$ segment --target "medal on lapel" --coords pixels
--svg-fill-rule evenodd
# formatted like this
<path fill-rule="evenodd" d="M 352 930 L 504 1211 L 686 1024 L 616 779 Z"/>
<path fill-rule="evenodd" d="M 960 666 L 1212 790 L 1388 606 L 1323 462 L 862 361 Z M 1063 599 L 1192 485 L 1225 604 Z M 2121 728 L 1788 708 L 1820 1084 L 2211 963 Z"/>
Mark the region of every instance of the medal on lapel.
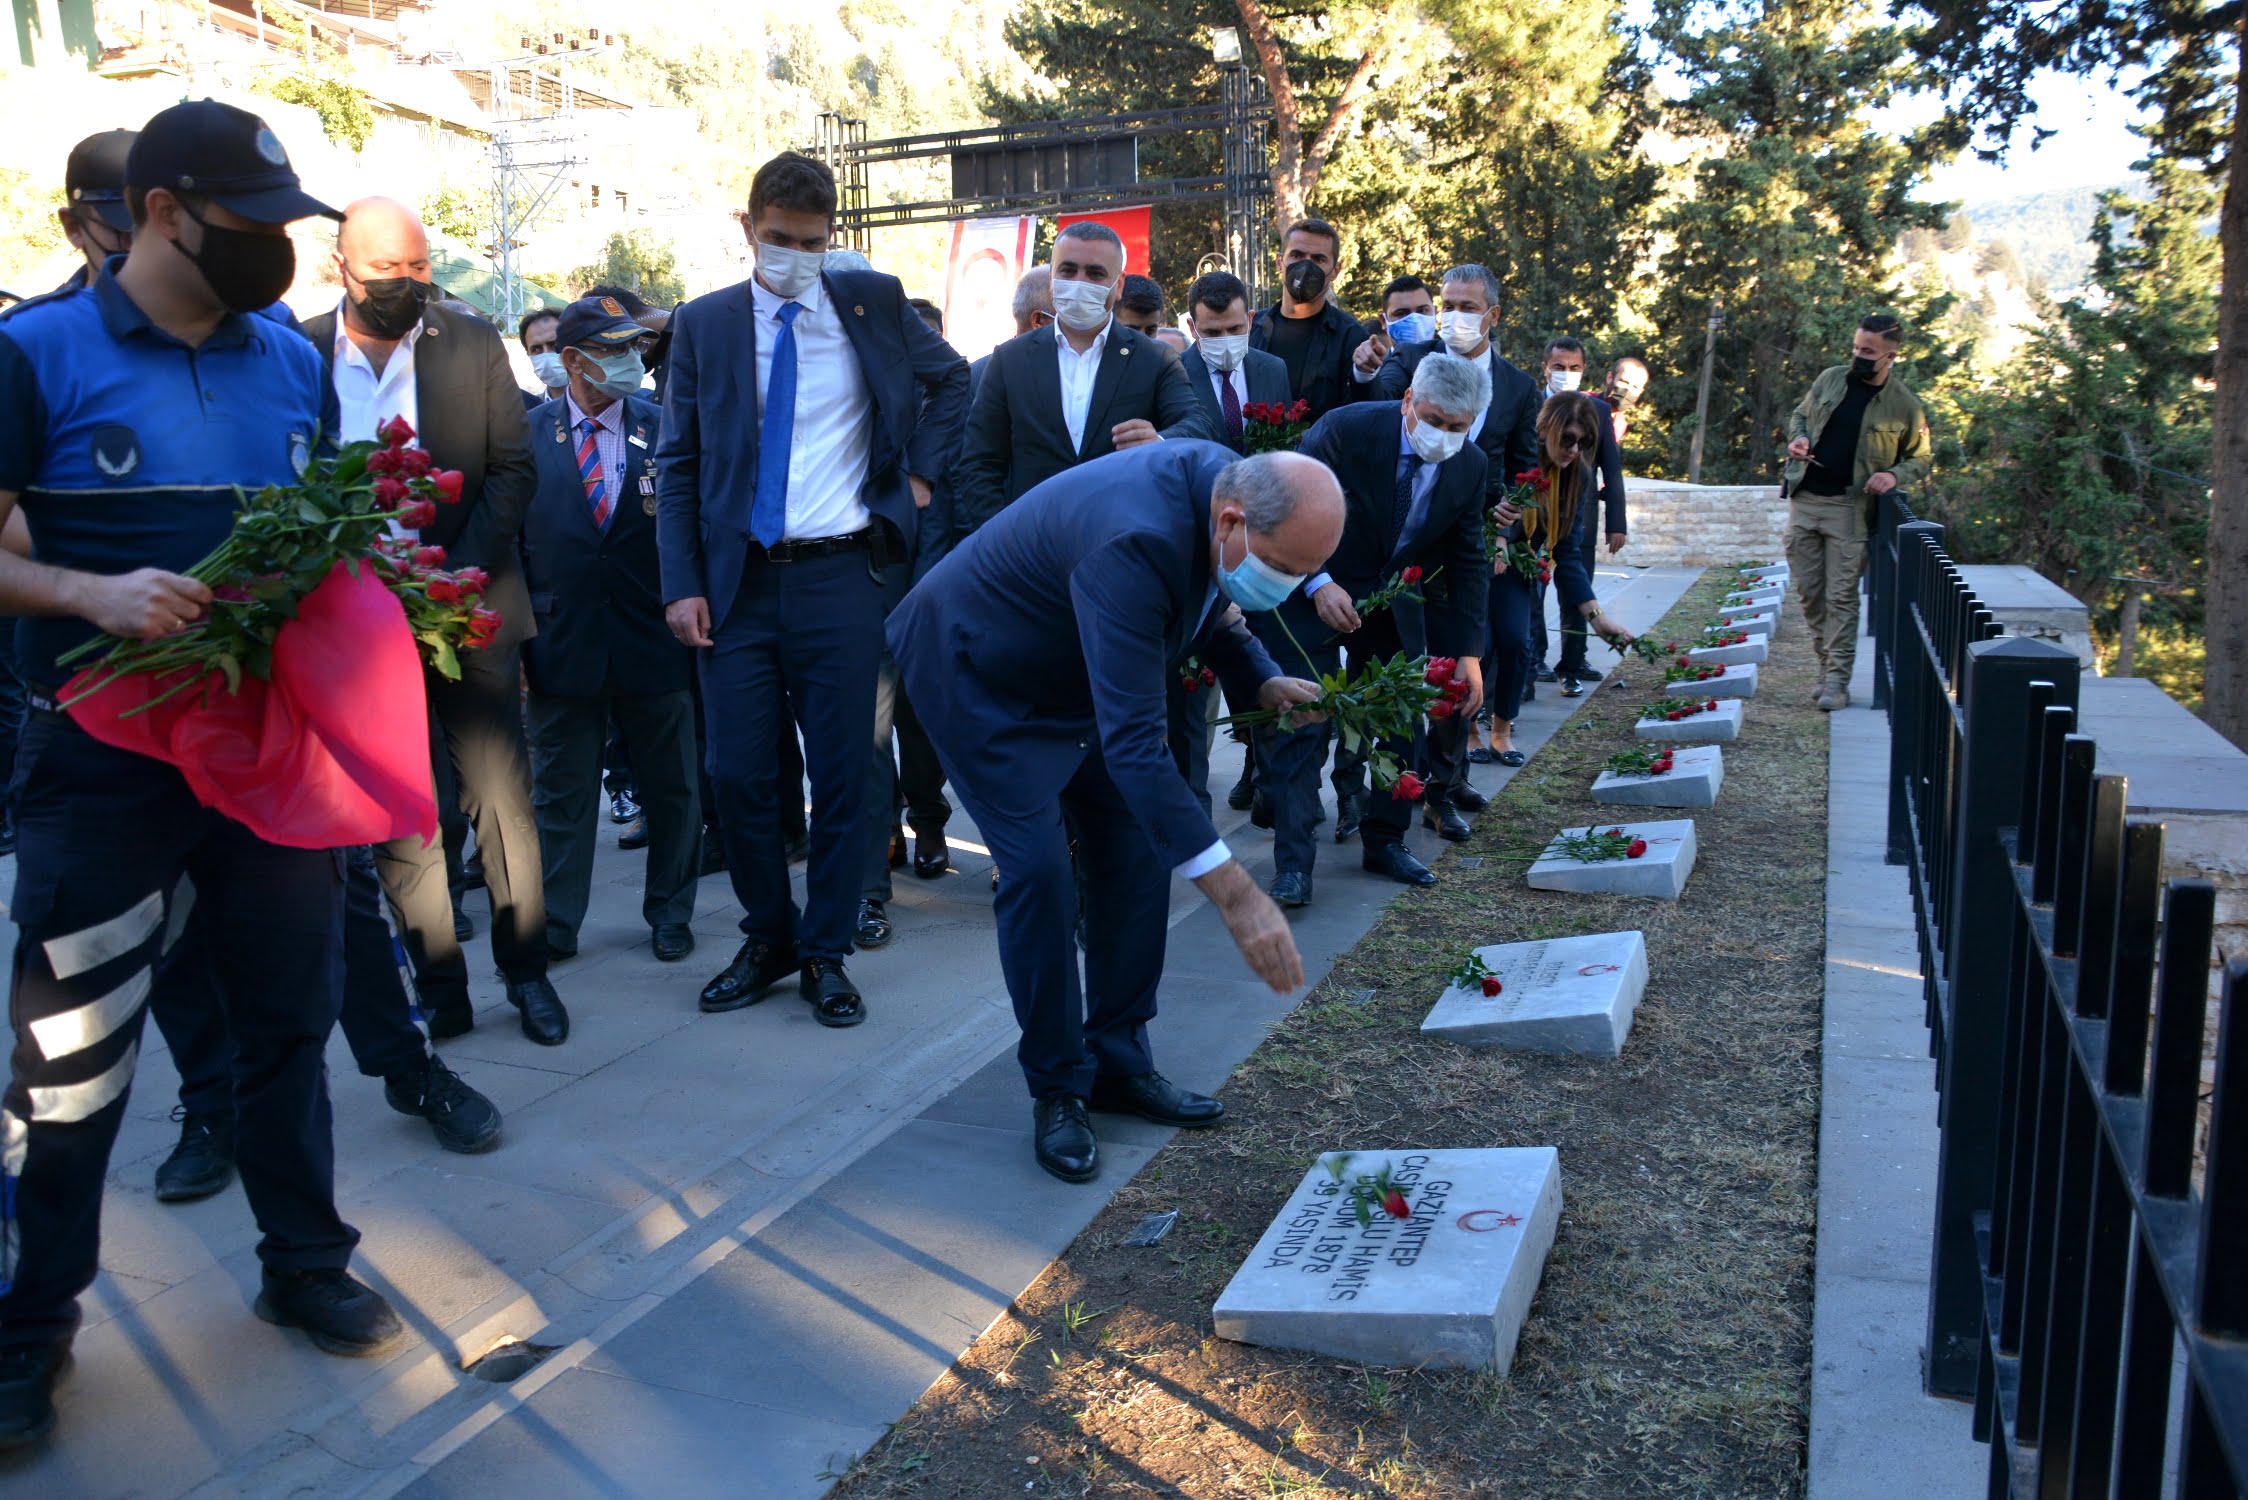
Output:
<path fill-rule="evenodd" d="M 651 517 L 657 515 L 657 503 L 652 473 L 640 475 L 639 485 L 644 514 Z"/>

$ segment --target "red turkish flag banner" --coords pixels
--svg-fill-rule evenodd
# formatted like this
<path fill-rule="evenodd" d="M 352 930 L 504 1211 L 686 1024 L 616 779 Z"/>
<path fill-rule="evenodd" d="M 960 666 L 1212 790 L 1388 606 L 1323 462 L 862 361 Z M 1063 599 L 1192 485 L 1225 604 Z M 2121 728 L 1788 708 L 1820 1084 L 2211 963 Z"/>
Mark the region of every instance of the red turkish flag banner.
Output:
<path fill-rule="evenodd" d="M 1057 231 L 1076 223 L 1089 221 L 1103 224 L 1117 234 L 1126 248 L 1126 269 L 1128 273 L 1147 274 L 1150 260 L 1151 205 L 1141 205 L 1090 213 L 1061 215 L 1056 218 Z"/>

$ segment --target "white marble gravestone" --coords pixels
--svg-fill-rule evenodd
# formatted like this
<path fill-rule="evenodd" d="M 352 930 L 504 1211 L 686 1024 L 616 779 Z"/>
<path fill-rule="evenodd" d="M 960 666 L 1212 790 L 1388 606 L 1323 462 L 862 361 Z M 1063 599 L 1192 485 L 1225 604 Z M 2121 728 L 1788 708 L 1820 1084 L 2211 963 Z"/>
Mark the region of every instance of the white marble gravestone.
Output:
<path fill-rule="evenodd" d="M 1728 666 L 1722 675 L 1691 683 L 1665 684 L 1665 695 L 1721 699 L 1746 699 L 1754 697 L 1757 689 L 1759 667 L 1751 665 Z"/>
<path fill-rule="evenodd" d="M 1732 742 L 1738 738 L 1743 722 L 1743 702 L 1738 699 L 1720 699 L 1716 710 L 1706 710 L 1675 722 L 1665 719 L 1641 719 L 1636 722 L 1634 732 L 1639 738 L 1656 741 L 1679 742 L 1691 741 Z M 1685 694 L 1665 694 L 1681 697 Z"/>
<path fill-rule="evenodd" d="M 1619 1055 L 1649 978 L 1645 942 L 1639 931 L 1626 931 L 1487 946 L 1475 950 L 1503 986 L 1498 996 L 1484 996 L 1479 983 L 1467 989 L 1449 985 L 1420 1027 L 1424 1034 L 1473 1046 L 1609 1057 Z"/>
<path fill-rule="evenodd" d="M 1776 608 L 1784 596 L 1784 588 L 1775 585 L 1728 593 L 1720 602 L 1720 612 L 1742 605 L 1752 605 L 1762 608 Z"/>
<path fill-rule="evenodd" d="M 1549 1146 L 1498 1149 L 1353 1152 L 1342 1170 L 1353 1177 L 1389 1167 L 1412 1212 L 1406 1221 L 1379 1214 L 1362 1228 L 1347 1193 L 1322 1161 L 1314 1164 L 1214 1305 L 1215 1332 L 1236 1342 L 1299 1349 L 1374 1365 L 1508 1368 L 1557 1230 L 1562 1201 L 1557 1151 Z"/>
<path fill-rule="evenodd" d="M 1694 647 L 1686 653 L 1694 664 L 1719 664 L 1732 668 L 1740 666 L 1762 664 L 1768 657 L 1769 641 L 1760 635 L 1742 643 L 1719 647 Z"/>
<path fill-rule="evenodd" d="M 1672 770 L 1660 776 L 1634 776 L 1603 770 L 1590 790 L 1595 802 L 1620 805 L 1683 808 L 1713 807 L 1723 780 L 1722 749 L 1713 745 L 1681 747 L 1674 752 Z M 1695 717 L 1696 721 L 1715 717 L 1706 712 Z"/>
<path fill-rule="evenodd" d="M 1737 612 L 1725 612 L 1722 617 L 1725 625 L 1756 637 L 1769 638 L 1776 634 L 1777 613 L 1769 607 L 1760 607 Z"/>
<path fill-rule="evenodd" d="M 1688 820 L 1606 824 L 1562 830 L 1564 834 L 1582 834 L 1620 826 L 1628 836 L 1646 839 L 1649 847 L 1641 857 L 1582 862 L 1550 851 L 1529 867 L 1527 881 L 1535 889 L 1583 893 L 1614 894 L 1678 900 L 1690 875 L 1696 856 L 1695 823 Z"/>

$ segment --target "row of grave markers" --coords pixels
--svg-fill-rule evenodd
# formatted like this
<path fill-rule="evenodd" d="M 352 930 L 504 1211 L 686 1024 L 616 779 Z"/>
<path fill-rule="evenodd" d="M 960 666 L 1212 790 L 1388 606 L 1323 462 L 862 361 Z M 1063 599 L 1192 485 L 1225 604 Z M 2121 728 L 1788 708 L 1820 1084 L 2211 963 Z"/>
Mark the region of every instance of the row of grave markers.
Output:
<path fill-rule="evenodd" d="M 1489 1149 L 1337 1152 L 1314 1164 L 1214 1305 L 1215 1332 L 1238 1342 L 1303 1350 L 1384 1366 L 1454 1366 L 1508 1369 L 1559 1225 L 1562 1202 L 1558 1151 L 1550 1146 Z M 1602 1057 L 1619 1056 L 1649 979 L 1646 943 L 1638 930 L 1485 946 L 1474 951 L 1485 974 L 1450 982 L 1422 1024 L 1423 1034 L 1473 1046 Z M 1719 613 L 1748 642 L 1686 652 L 1691 661 L 1726 666 L 1724 675 L 1693 684 L 1706 708 L 1696 714 L 1638 720 L 1637 738 L 1677 745 L 1663 774 L 1601 773 L 1592 790 L 1596 801 L 1674 809 L 1713 806 L 1723 781 L 1723 743 L 1736 742 L 1777 622 L 1789 572 L 1783 562 L 1744 567 Z M 1565 828 L 1528 871 L 1531 888 L 1680 899 L 1695 862 L 1695 823 L 1686 819 L 1607 825 L 1646 847 L 1637 858 L 1578 860 L 1557 852 L 1563 840 L 1606 830 Z"/>

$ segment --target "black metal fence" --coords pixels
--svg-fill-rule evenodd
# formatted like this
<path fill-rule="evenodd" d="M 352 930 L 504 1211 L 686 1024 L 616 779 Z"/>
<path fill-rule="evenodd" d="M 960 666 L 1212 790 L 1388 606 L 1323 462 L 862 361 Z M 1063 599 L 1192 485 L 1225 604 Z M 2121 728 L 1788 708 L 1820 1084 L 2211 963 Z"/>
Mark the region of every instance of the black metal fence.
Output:
<path fill-rule="evenodd" d="M 1925 1383 L 1932 1394 L 1975 1398 L 1978 1435 L 1991 1442 L 1991 1495 L 2234 1496 L 2248 1494 L 2248 1045 L 2234 1003 L 2248 992 L 2248 964 L 2225 972 L 2216 1072 L 2198 1194 L 2193 1185 L 2215 902 L 2207 882 L 2162 880 L 2163 825 L 2126 816 L 2125 779 L 2097 773 L 2096 744 L 2075 729 L 2080 669 L 2073 654 L 2043 641 L 2003 637 L 1941 547 L 1942 527 L 1916 519 L 1901 499 L 1882 507 L 1870 568 L 1877 697 L 1891 715 L 1889 858 L 1910 868 L 1941 1123 Z"/>

